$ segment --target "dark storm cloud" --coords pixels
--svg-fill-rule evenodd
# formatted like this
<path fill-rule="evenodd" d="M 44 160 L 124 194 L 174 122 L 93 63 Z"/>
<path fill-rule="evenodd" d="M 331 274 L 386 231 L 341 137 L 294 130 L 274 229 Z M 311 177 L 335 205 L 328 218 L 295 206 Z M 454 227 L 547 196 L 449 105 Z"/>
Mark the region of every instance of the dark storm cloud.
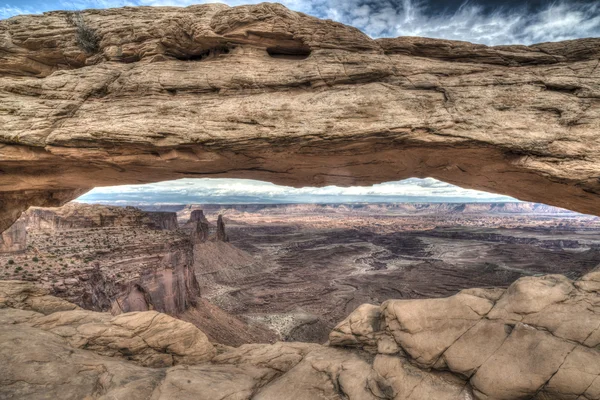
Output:
<path fill-rule="evenodd" d="M 338 0 L 330 0 L 321 2 L 311 2 L 311 12 L 358 27 L 373 37 L 418 36 L 462 40 L 493 45 L 514 43 L 529 44 L 540 42 L 562 40 L 593 36 L 600 36 L 600 3 L 596 2 L 474 2 L 444 2 L 409 0 L 392 1 L 386 0 L 373 1 L 355 0 L 346 1 Z"/>

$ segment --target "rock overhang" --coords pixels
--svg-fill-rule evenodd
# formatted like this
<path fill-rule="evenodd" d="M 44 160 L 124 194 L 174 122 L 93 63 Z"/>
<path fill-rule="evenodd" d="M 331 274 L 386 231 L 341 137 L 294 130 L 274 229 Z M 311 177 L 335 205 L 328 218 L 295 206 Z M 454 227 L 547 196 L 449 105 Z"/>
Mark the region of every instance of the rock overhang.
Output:
<path fill-rule="evenodd" d="M 250 6 L 230 7 L 219 4 L 178 7 L 135 7 L 81 12 L 81 20 L 98 38 L 97 49 L 90 53 L 78 44 L 78 29 L 67 12 L 53 12 L 38 16 L 22 16 L 0 21 L 0 204 L 0 229 L 6 229 L 28 205 L 59 205 L 96 186 L 152 182 L 185 177 L 230 177 L 259 179 L 293 186 L 364 185 L 412 177 L 434 177 L 460 186 L 506 194 L 524 200 L 542 202 L 592 214 L 600 214 L 600 100 L 600 39 L 586 39 L 529 46 L 485 46 L 461 42 L 409 37 L 373 40 L 355 28 L 290 11 L 281 5 L 267 3 Z"/>

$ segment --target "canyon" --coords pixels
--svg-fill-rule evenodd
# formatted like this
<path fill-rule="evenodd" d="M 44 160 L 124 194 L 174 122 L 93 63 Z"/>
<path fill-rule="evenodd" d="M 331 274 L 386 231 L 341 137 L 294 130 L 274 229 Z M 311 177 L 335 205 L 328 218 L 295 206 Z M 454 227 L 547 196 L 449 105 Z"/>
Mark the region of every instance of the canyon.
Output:
<path fill-rule="evenodd" d="M 71 203 L 59 208 L 31 208 L 14 224 L 27 229 L 19 250 L 0 253 L 0 263 L 4 266 L 2 279 L 19 279 L 35 282 L 38 287 L 85 309 L 110 312 L 114 315 L 137 311 L 156 310 L 203 326 L 204 332 L 213 340 L 235 345 L 252 342 L 267 342 L 275 340 L 276 336 L 266 329 L 249 325 L 211 304 L 201 297 L 200 286 L 196 278 L 193 248 L 205 242 L 222 241 L 222 236 L 216 227 L 208 229 L 208 221 L 192 219 L 180 230 L 176 214 L 171 212 L 145 212 L 133 207 L 112 207 Z M 200 222 L 207 226 L 205 236 L 194 235 Z"/>
<path fill-rule="evenodd" d="M 334 326 L 362 303 L 378 304 L 389 299 L 419 299 L 450 296 L 461 290 L 474 287 L 505 288 L 521 277 L 558 273 L 577 279 L 600 265 L 600 219 L 540 204 L 526 203 L 501 203 L 439 204 L 397 203 L 393 204 L 308 204 L 264 205 L 258 204 L 162 206 L 146 206 L 147 209 L 170 209 L 184 219 L 199 207 L 211 221 L 221 214 L 226 222 L 230 245 L 226 250 L 223 243 L 204 243 L 197 247 L 197 276 L 204 296 L 230 313 L 266 324 L 286 340 L 323 343 Z"/>
<path fill-rule="evenodd" d="M 60 208 L 31 208 L 15 224 L 26 228 L 27 241 L 19 244 L 24 250 L 0 253 L 1 278 L 29 281 L 57 296 L 86 309 L 120 314 L 126 312 L 156 310 L 195 324 L 214 341 L 227 345 L 262 342 L 267 343 L 277 340 L 324 343 L 333 327 L 362 303 L 378 304 L 391 299 L 420 299 L 446 297 L 468 288 L 505 288 L 521 277 L 560 273 L 574 281 L 600 265 L 600 218 L 535 203 L 477 203 L 301 204 L 143 205 L 139 208 L 70 203 Z"/>
<path fill-rule="evenodd" d="M 275 400 L 283 399 L 600 400 L 600 276 L 598 272 L 600 196 L 600 38 L 530 45 L 487 46 L 455 41 L 410 37 L 372 39 L 355 28 L 288 10 L 277 3 L 245 6 L 135 7 L 19 16 L 0 21 L 0 301 L 0 398 Z M 155 182 L 185 177 L 227 177 L 258 179 L 291 186 L 366 185 L 412 177 L 432 177 L 464 187 L 506 194 L 521 200 L 549 204 L 245 205 L 156 205 L 145 209 L 68 203 L 93 187 Z"/>

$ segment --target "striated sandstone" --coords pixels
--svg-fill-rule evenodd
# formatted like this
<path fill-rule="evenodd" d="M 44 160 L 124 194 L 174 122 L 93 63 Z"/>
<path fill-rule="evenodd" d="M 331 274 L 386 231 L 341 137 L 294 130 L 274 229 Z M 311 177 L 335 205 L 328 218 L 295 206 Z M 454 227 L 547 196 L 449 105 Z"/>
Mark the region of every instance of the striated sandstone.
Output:
<path fill-rule="evenodd" d="M 95 186 L 150 182 L 184 177 L 219 176 L 260 179 L 294 186 L 362 185 L 417 176 L 429 176 L 466 187 L 491 191 L 600 215 L 600 143 L 597 133 L 600 122 L 600 69 L 598 63 L 600 40 L 594 38 L 526 46 L 486 46 L 460 42 L 407 37 L 373 40 L 354 28 L 293 12 L 280 5 L 268 4 L 234 7 L 218 4 L 172 7 L 144 7 L 84 11 L 81 19 L 100 39 L 90 53 L 77 44 L 77 28 L 66 11 L 34 16 L 20 16 L 0 21 L 0 162 L 0 229 L 5 230 L 29 205 L 58 205 Z"/>
<path fill-rule="evenodd" d="M 56 312 L 71 310 L 77 310 L 81 308 L 65 300 L 49 295 L 47 290 L 42 289 L 31 282 L 0 280 L 0 309 L 8 308 L 29 310 L 46 315 Z"/>
<path fill-rule="evenodd" d="M 87 204 L 73 202 L 59 208 L 32 208 L 26 212 L 21 220 L 28 228 L 33 230 L 54 232 L 66 230 L 134 226 L 151 228 L 161 230 L 173 230 L 178 228 L 176 213 L 164 212 L 154 212 L 142 211 L 133 207 L 122 207 Z"/>
<path fill-rule="evenodd" d="M 110 314 L 83 310 L 59 312 L 46 316 L 29 320 L 27 324 L 43 330 L 52 332 L 66 339 L 71 346 L 86 349 L 101 355 L 124 358 L 148 367 L 161 367 L 179 364 L 195 364 L 210 360 L 215 354 L 215 350 L 204 333 L 191 324 L 155 311 L 124 313 L 113 318 Z"/>

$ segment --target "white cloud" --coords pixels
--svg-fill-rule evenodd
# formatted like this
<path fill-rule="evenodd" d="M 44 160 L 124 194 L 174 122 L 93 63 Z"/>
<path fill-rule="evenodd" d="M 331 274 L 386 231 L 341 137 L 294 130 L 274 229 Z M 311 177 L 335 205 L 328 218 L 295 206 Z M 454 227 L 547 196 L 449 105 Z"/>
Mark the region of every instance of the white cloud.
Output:
<path fill-rule="evenodd" d="M 293 188 L 260 181 L 239 179 L 186 179 L 143 185 L 133 185 L 96 188 L 78 200 L 85 202 L 114 202 L 118 201 L 183 203 L 198 202 L 236 202 L 240 201 L 261 202 L 295 202 L 400 201 L 516 201 L 510 197 L 462 188 L 430 178 L 423 179 L 413 178 L 395 182 L 388 182 L 367 187 L 360 186 L 346 187 L 329 186 L 320 188 L 314 187 Z"/>
<path fill-rule="evenodd" d="M 475 2 L 467 1 L 453 13 L 428 9 L 426 1 L 418 0 L 281 0 L 280 2 L 291 9 L 322 18 L 328 18 L 357 27 L 372 37 L 418 36 L 468 41 L 490 45 L 505 44 L 531 44 L 541 42 L 600 36 L 600 3 L 564 0 L 548 4 L 534 12 L 529 12 L 524 6 L 515 8 L 500 8 L 490 11 Z M 142 5 L 155 6 L 163 5 L 178 6 L 215 2 L 214 0 L 59 0 L 55 3 L 41 3 L 38 12 L 50 9 L 40 7 L 51 7 L 57 9 L 103 8 Z M 33 10 L 7 6 L 0 9 L 0 18 L 5 18 L 12 15 L 35 12 Z M 244 4 L 257 4 L 262 0 L 225 0 L 220 2 L 233 6 Z"/>
<path fill-rule="evenodd" d="M 39 11 L 29 8 L 16 7 L 8 5 L 3 5 L 5 6 L 0 6 L 0 19 L 3 19 L 8 18 L 15 15 L 26 14 L 31 14 L 36 13 Z"/>

